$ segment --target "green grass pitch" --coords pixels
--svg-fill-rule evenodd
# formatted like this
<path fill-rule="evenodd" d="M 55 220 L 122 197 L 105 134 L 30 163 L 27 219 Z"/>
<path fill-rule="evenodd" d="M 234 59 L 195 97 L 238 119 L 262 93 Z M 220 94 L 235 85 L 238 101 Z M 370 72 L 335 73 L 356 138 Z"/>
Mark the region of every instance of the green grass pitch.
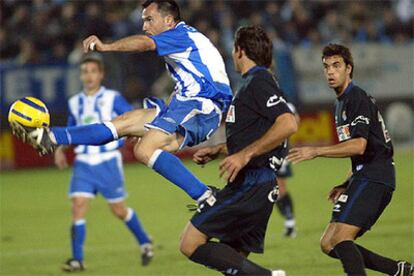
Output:
<path fill-rule="evenodd" d="M 219 275 L 218 273 L 190 262 L 178 252 L 179 235 L 191 216 L 185 205 L 192 202 L 183 192 L 145 167 L 135 164 L 126 165 L 125 171 L 129 196 L 127 200 L 128 205 L 136 209 L 147 230 L 152 236 L 156 245 L 155 257 L 150 266 L 144 268 L 140 266 L 139 251 L 135 241 L 121 221 L 115 218 L 109 211 L 104 200 L 100 196 L 92 202 L 87 218 L 87 234 L 85 252 L 87 270 L 84 275 Z M 60 264 L 70 256 L 69 230 L 70 220 L 70 205 L 66 195 L 71 170 L 60 171 L 52 169 L 1 172 L 0 181 L 1 226 L 0 231 L 0 275 L 61 275 Z M 319 238 L 330 218 L 331 206 L 325 198 L 331 186 L 338 184 L 343 180 L 349 166 L 349 160 L 318 159 L 294 166 L 294 176 L 288 185 L 294 199 L 298 228 L 298 236 L 294 239 L 282 239 L 283 221 L 276 211 L 272 214 L 267 233 L 265 255 L 252 255 L 252 259 L 269 268 L 284 268 L 289 276 L 300 275 L 343 275 L 340 263 L 323 255 L 319 249 Z M 360 239 L 359 243 L 379 253 L 398 259 L 414 260 L 413 152 L 410 150 L 405 152 L 400 151 L 396 156 L 397 180 L 397 189 L 391 203 L 373 229 Z M 218 178 L 217 161 L 201 168 L 188 162 L 187 166 L 207 183 L 222 187 L 224 183 Z M 370 271 L 368 275 L 379 275 Z"/>

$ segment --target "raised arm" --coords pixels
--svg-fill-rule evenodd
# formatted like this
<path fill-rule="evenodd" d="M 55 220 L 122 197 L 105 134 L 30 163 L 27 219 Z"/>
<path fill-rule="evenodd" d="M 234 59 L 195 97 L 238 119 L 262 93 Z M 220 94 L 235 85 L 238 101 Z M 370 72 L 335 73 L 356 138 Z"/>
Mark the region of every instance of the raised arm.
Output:
<path fill-rule="evenodd" d="M 111 43 L 103 43 L 97 36 L 93 35 L 86 38 L 83 42 L 84 52 L 86 53 L 94 50 L 103 52 L 108 51 L 133 52 L 137 52 L 152 51 L 156 50 L 156 45 L 153 39 L 145 35 L 134 35 L 126 37 Z"/>

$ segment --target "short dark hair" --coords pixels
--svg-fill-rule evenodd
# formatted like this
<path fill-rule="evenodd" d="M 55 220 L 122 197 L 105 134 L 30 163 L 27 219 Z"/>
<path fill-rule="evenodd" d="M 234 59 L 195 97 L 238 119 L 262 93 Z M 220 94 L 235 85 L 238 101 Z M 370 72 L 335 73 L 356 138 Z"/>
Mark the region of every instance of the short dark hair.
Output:
<path fill-rule="evenodd" d="M 342 57 L 346 65 L 351 65 L 352 67 L 350 75 L 351 79 L 353 76 L 354 64 L 352 55 L 349 48 L 339 44 L 332 44 L 332 43 L 327 45 L 323 48 L 322 55 L 322 60 L 328 57 L 334 56 L 337 55 Z"/>
<path fill-rule="evenodd" d="M 146 8 L 153 3 L 157 4 L 158 10 L 165 15 L 165 14 L 173 16 L 175 22 L 177 22 L 181 21 L 180 9 L 179 6 L 176 1 L 172 0 L 147 0 L 142 4 L 143 8 Z"/>
<path fill-rule="evenodd" d="M 98 67 L 103 73 L 104 69 L 104 64 L 102 59 L 98 57 L 90 56 L 86 56 L 81 60 L 80 65 L 91 62 L 97 64 Z"/>
<path fill-rule="evenodd" d="M 235 35 L 235 39 L 234 44 L 235 49 L 239 48 L 240 50 L 244 50 L 248 58 L 255 62 L 257 65 L 264 66 L 268 68 L 272 65 L 272 53 L 273 47 L 272 42 L 267 34 L 263 28 L 259 26 L 243 26 L 238 29 Z"/>

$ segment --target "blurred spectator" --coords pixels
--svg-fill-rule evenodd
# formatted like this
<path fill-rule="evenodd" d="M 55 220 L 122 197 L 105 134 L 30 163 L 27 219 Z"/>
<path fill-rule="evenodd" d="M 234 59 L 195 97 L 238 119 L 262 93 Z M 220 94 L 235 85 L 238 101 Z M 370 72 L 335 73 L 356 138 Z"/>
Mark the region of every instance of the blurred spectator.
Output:
<path fill-rule="evenodd" d="M 404 44 L 413 42 L 414 10 L 412 0 L 379 1 L 343 1 L 321 0 L 316 1 L 288 0 L 273 1 L 221 0 L 178 0 L 182 9 L 182 18 L 189 24 L 194 26 L 211 39 L 225 57 L 228 71 L 233 86 L 237 86 L 238 76 L 232 71 L 231 53 L 233 46 L 233 33 L 240 25 L 251 24 L 263 25 L 272 35 L 274 41 L 278 46 L 277 55 L 288 61 L 292 47 L 315 47 L 327 42 L 358 43 L 368 43 L 372 42 Z M 92 1 L 46 0 L 33 0 L 29 1 L 3 0 L 0 4 L 0 59 L 1 63 L 34 64 L 43 63 L 48 64 L 65 63 L 76 64 L 83 56 L 81 41 L 88 35 L 94 34 L 105 40 L 113 40 L 133 34 L 142 33 L 141 5 L 143 0 L 126 1 L 120 0 Z M 165 69 L 162 60 L 154 62 L 156 54 L 105 54 L 105 60 L 112 66 L 107 70 L 109 79 L 121 90 L 140 90 L 129 79 L 135 77 L 140 84 L 140 89 L 146 92 L 138 95 L 146 95 Z"/>

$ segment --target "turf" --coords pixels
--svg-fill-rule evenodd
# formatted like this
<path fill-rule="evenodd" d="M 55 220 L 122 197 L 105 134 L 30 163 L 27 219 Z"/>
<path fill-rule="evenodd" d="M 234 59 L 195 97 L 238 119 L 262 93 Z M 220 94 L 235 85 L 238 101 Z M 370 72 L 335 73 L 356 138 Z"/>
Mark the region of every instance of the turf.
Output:
<path fill-rule="evenodd" d="M 117 220 L 110 212 L 104 200 L 99 197 L 92 202 L 87 218 L 87 237 L 85 250 L 87 270 L 86 275 L 218 275 L 218 273 L 192 263 L 179 253 L 178 248 L 180 234 L 191 215 L 184 206 L 191 201 L 183 192 L 143 166 L 132 164 L 126 166 L 125 172 L 129 194 L 127 201 L 129 205 L 136 209 L 147 230 L 152 236 L 156 245 L 156 256 L 150 266 L 144 268 L 140 266 L 139 251 L 135 241 L 121 221 Z M 0 242 L 0 275 L 60 275 L 60 263 L 70 256 L 69 245 L 70 205 L 66 195 L 71 170 L 43 169 L 41 170 L 26 170 L 1 173 L 0 196 L 1 215 Z M 273 212 L 267 233 L 265 255 L 253 255 L 252 259 L 269 268 L 284 268 L 290 275 L 343 275 L 340 263 L 325 256 L 319 251 L 319 238 L 330 218 L 331 206 L 326 200 L 326 195 L 330 187 L 342 182 L 350 161 L 342 160 L 317 159 L 294 166 L 294 176 L 288 185 L 294 199 L 298 225 L 298 236 L 294 239 L 282 239 L 283 221 L 277 212 Z M 414 260 L 413 152 L 410 150 L 396 154 L 397 188 L 391 203 L 373 229 L 359 240 L 361 244 L 379 253 L 398 259 Z M 203 168 L 187 163 L 190 168 L 207 183 L 219 186 L 225 185 L 218 177 L 217 163 L 212 163 Z M 380 275 L 370 271 L 368 275 Z"/>

